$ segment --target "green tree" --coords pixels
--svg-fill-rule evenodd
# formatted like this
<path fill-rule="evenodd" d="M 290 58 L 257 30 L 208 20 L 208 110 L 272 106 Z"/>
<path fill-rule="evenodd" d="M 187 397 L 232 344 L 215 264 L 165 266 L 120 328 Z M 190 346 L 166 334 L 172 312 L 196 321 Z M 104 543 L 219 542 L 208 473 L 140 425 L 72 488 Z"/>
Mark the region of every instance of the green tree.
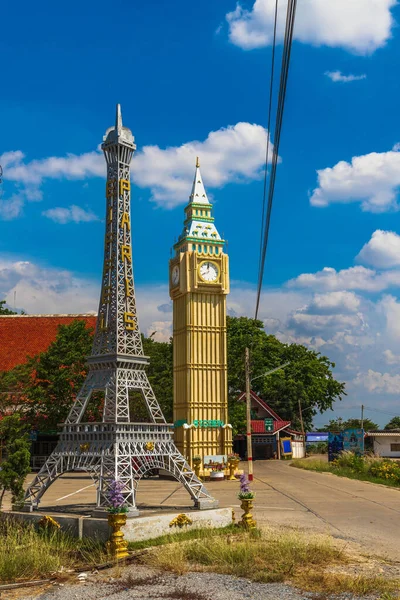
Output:
<path fill-rule="evenodd" d="M 336 400 L 341 400 L 345 392 L 345 385 L 333 378 L 332 369 L 336 366 L 328 358 L 299 344 L 284 344 L 275 337 L 265 332 L 262 321 L 242 317 L 238 318 L 227 317 L 228 368 L 228 391 L 230 419 L 235 431 L 243 430 L 243 425 L 236 423 L 236 411 L 235 406 L 238 396 L 245 388 L 244 356 L 246 346 L 250 349 L 252 388 L 262 398 L 285 420 L 291 420 L 294 427 L 300 428 L 299 409 L 299 401 L 302 409 L 305 430 L 311 428 L 313 416 L 319 411 L 323 412 L 331 408 Z M 265 377 L 258 377 L 266 372 L 287 362 L 291 363 L 283 369 Z"/>
<path fill-rule="evenodd" d="M 146 370 L 151 385 L 161 408 L 167 421 L 171 422 L 173 418 L 173 348 L 172 339 L 168 342 L 160 342 L 156 341 L 151 337 L 147 338 L 143 337 L 143 344 L 144 354 L 150 357 L 150 363 Z"/>
<path fill-rule="evenodd" d="M 29 381 L 25 388 L 27 405 L 28 409 L 26 415 L 30 422 L 35 428 L 49 430 L 57 428 L 57 424 L 62 423 L 66 417 L 86 376 L 87 371 L 86 360 L 91 351 L 92 341 L 92 329 L 87 328 L 85 321 L 77 320 L 68 325 L 60 325 L 55 341 L 51 343 L 47 350 L 33 358 L 29 362 L 30 374 Z"/>
<path fill-rule="evenodd" d="M 384 428 L 385 430 L 400 429 L 400 416 L 395 416 L 397 417 L 394 417 L 386 424 Z"/>
<path fill-rule="evenodd" d="M 346 429 L 361 429 L 361 420 L 355 418 L 344 420 L 340 417 L 336 419 L 331 419 L 327 425 L 325 426 L 324 431 L 342 431 Z M 379 426 L 371 420 L 366 417 L 363 421 L 363 425 L 364 431 L 368 431 L 375 430 L 379 429 Z"/>
<path fill-rule="evenodd" d="M 5 300 L 1 300 L 0 303 L 0 315 L 16 315 L 17 313 L 5 307 L 6 303 L 6 301 Z"/>
<path fill-rule="evenodd" d="M 21 419 L 20 414 L 16 413 L 15 414 L 3 417 L 0 421 L 0 442 L 2 446 L 2 453 L 5 458 L 1 463 L 0 467 L 0 510 L 2 505 L 5 492 L 10 491 L 12 495 L 12 504 L 19 504 L 23 499 L 24 492 L 23 487 L 25 479 L 30 470 L 30 444 L 29 437 L 27 433 L 27 425 Z"/>

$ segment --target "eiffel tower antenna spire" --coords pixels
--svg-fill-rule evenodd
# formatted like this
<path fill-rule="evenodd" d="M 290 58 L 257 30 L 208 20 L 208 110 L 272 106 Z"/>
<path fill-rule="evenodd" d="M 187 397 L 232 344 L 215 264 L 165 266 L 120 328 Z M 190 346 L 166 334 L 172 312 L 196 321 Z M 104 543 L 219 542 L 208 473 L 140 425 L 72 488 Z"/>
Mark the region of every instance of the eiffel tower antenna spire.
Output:
<path fill-rule="evenodd" d="M 136 146 L 132 132 L 122 125 L 121 106 L 117 104 L 115 126 L 108 128 L 104 136 L 102 147 L 107 165 L 105 234 L 101 293 L 96 327 L 91 355 L 88 359 L 88 374 L 65 421 L 58 445 L 41 469 L 26 493 L 25 502 L 29 510 L 36 508 L 46 490 L 56 478 L 65 472 L 80 468 L 90 473 L 97 483 L 97 509 L 102 513 L 109 507 L 108 491 L 115 479 L 124 485 L 122 493 L 131 516 L 137 515 L 136 502 L 136 490 L 141 477 L 149 470 L 162 469 L 170 472 L 187 489 L 197 508 L 210 508 L 217 505 L 173 443 L 173 426 L 167 423 L 149 382 L 145 368 L 149 362 L 143 351 L 136 304 L 131 241 L 133 232 L 130 209 L 131 198 L 130 165 Z M 84 422 L 84 418 L 93 390 L 104 391 L 103 420 L 99 423 Z M 131 392 L 139 392 L 147 408 L 148 418 L 147 423 L 133 423 L 131 419 Z"/>
<path fill-rule="evenodd" d="M 122 120 L 121 105 L 119 104 L 117 104 L 116 109 L 116 123 L 115 127 L 118 131 L 118 132 L 122 130 Z"/>

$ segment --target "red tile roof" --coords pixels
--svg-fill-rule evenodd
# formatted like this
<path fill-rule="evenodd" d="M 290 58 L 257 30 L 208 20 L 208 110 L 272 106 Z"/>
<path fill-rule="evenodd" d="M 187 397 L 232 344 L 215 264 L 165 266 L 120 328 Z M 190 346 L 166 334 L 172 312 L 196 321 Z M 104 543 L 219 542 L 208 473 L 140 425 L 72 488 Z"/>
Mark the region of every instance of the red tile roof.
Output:
<path fill-rule="evenodd" d="M 70 324 L 76 319 L 86 321 L 88 327 L 95 327 L 96 323 L 96 316 L 89 315 L 0 315 L 0 371 L 9 370 L 19 364 L 26 362 L 28 356 L 33 356 L 46 350 L 51 343 L 55 340 L 57 333 L 58 326 Z"/>
<path fill-rule="evenodd" d="M 252 390 L 250 391 L 251 399 L 257 403 L 268 412 L 271 417 L 275 420 L 280 420 L 280 418 L 278 414 L 263 400 Z M 239 396 L 238 401 L 245 401 L 246 399 L 246 393 L 244 392 Z"/>
<path fill-rule="evenodd" d="M 276 433 L 280 430 L 284 428 L 289 426 L 291 422 L 289 421 L 278 420 L 274 420 L 274 432 L 269 432 L 265 430 L 265 420 L 252 420 L 251 423 L 252 433 L 265 434 L 270 434 L 272 435 Z"/>

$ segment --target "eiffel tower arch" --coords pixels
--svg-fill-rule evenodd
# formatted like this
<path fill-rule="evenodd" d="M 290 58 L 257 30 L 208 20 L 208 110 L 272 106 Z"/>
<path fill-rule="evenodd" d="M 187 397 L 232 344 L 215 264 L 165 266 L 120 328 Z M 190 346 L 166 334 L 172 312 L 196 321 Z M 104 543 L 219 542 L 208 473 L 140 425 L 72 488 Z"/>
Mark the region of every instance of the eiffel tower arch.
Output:
<path fill-rule="evenodd" d="M 130 199 L 130 164 L 136 147 L 131 131 L 122 125 L 120 105 L 117 105 L 115 126 L 106 131 L 102 146 L 107 165 L 106 200 L 106 222 L 102 284 L 97 322 L 91 355 L 88 359 L 88 374 L 63 426 L 58 444 L 27 490 L 25 498 L 25 510 L 36 510 L 44 493 L 57 478 L 68 471 L 83 470 L 91 475 L 97 486 L 97 509 L 100 513 L 108 508 L 107 492 L 111 483 L 116 479 L 124 484 L 123 494 L 131 516 L 137 515 L 136 492 L 140 480 L 149 470 L 160 469 L 167 471 L 183 485 L 190 495 L 196 509 L 216 508 L 219 504 L 208 492 L 174 444 L 172 424 L 167 423 L 148 380 L 145 368 L 149 361 L 144 355 L 137 315 L 132 262 Z M 132 423 L 130 419 L 129 394 L 133 391 L 140 392 L 150 417 L 148 423 Z M 104 391 L 104 407 L 101 423 L 82 422 L 93 391 Z"/>

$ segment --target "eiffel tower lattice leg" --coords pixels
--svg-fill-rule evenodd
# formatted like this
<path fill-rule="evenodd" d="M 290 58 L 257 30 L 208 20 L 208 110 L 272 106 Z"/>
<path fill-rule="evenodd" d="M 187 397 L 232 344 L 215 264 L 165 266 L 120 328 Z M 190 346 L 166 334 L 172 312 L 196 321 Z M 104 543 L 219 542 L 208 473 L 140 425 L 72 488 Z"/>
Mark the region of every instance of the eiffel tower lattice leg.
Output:
<path fill-rule="evenodd" d="M 93 370 L 88 372 L 87 376 L 78 394 L 66 420 L 66 424 L 71 424 L 78 423 L 81 421 L 92 394 L 93 390 L 104 390 L 109 383 L 113 373 L 109 370 L 101 370 L 95 371 Z"/>
<path fill-rule="evenodd" d="M 85 453 L 79 455 L 79 452 L 67 453 L 59 445 L 46 461 L 27 490 L 25 497 L 25 506 L 31 510 L 38 507 L 40 500 L 43 495 L 54 481 L 63 474 L 77 469 L 87 471 L 92 477 L 96 484 L 99 476 L 101 456 Z"/>

